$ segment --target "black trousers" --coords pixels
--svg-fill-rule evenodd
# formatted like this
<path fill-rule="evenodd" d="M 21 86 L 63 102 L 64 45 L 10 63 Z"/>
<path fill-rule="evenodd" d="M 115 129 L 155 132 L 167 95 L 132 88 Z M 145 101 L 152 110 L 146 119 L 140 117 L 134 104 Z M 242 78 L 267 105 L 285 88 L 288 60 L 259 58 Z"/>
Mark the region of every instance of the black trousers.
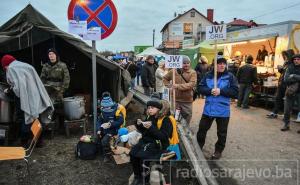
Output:
<path fill-rule="evenodd" d="M 139 178 L 144 180 L 144 182 L 149 182 L 150 180 L 150 161 L 145 161 L 144 159 L 130 155 L 130 162 L 131 162 L 135 178 Z"/>
<path fill-rule="evenodd" d="M 250 84 L 239 84 L 239 94 L 238 101 L 237 105 L 240 106 L 242 105 L 244 107 L 248 107 L 249 97 L 250 94 L 252 89 L 252 85 Z"/>
<path fill-rule="evenodd" d="M 284 102 L 283 97 L 284 99 L 286 88 L 287 87 L 283 85 L 279 85 L 276 92 L 276 95 L 274 107 L 272 112 L 276 114 L 278 114 L 279 111 L 282 106 L 283 108 Z"/>
<path fill-rule="evenodd" d="M 300 94 L 298 94 L 292 97 L 287 97 L 287 96 L 285 97 L 284 106 L 284 116 L 283 120 L 286 125 L 289 125 L 290 121 L 290 114 L 293 108 L 294 103 L 297 102 L 298 108 L 298 113 L 300 110 Z"/>
<path fill-rule="evenodd" d="M 110 154 L 111 152 L 110 142 L 112 137 L 113 136 L 109 134 L 105 134 L 107 135 L 102 136 L 101 141 L 101 145 L 103 154 L 106 155 Z"/>
<path fill-rule="evenodd" d="M 207 132 L 211 127 L 212 124 L 214 120 L 216 120 L 217 126 L 217 132 L 218 140 L 215 145 L 215 151 L 221 152 L 224 150 L 226 142 L 228 125 L 230 117 L 210 117 L 206 115 L 202 115 L 199 126 L 199 129 L 197 133 L 197 140 L 200 147 L 202 149 L 205 143 Z"/>

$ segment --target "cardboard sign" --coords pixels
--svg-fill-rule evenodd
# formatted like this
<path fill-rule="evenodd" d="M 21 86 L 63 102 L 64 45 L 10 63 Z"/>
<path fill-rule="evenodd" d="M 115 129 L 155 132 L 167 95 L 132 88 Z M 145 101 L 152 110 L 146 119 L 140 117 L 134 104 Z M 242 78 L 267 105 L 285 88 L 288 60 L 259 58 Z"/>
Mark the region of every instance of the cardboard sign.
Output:
<path fill-rule="evenodd" d="M 97 27 L 101 27 L 102 29 L 101 35 L 101 39 L 104 39 L 108 37 L 115 30 L 118 20 L 118 15 L 117 10 L 112 0 L 100 0 L 102 1 L 96 0 L 71 0 L 69 4 L 68 11 L 68 20 L 74 20 L 87 21 L 87 27 L 85 28 Z M 78 34 L 85 34 L 86 32 L 84 33 L 75 33 Z M 97 39 L 92 39 L 95 40 L 99 40 L 99 38 Z"/>
<path fill-rule="evenodd" d="M 183 58 L 181 55 L 167 55 L 165 58 L 165 67 L 168 68 L 182 68 Z"/>
<path fill-rule="evenodd" d="M 101 40 L 101 28 L 99 27 L 95 27 L 91 28 L 87 30 L 87 34 L 82 35 L 83 39 L 86 40 Z"/>
<path fill-rule="evenodd" d="M 226 34 L 227 32 L 226 25 L 214 25 L 212 26 L 207 26 L 206 29 L 206 40 L 221 40 L 226 39 Z"/>
<path fill-rule="evenodd" d="M 81 34 L 83 35 L 87 33 L 87 21 L 83 21 L 69 20 L 69 26 L 68 28 L 70 33 L 77 34 Z"/>

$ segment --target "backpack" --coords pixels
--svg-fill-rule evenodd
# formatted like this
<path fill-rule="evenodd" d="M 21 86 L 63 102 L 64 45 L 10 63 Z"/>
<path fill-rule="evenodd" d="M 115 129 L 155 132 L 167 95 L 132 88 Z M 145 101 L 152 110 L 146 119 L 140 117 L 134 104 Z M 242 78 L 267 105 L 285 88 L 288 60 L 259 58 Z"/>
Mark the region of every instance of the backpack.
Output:
<path fill-rule="evenodd" d="M 121 127 L 125 127 L 126 125 L 126 109 L 122 104 L 118 104 L 118 107 L 116 112 L 115 115 L 117 118 L 121 113 L 123 117 L 123 121 L 124 120 L 122 125 L 121 126 Z"/>
<path fill-rule="evenodd" d="M 174 145 L 179 143 L 179 138 L 177 128 L 177 123 L 175 119 L 171 114 L 169 117 L 169 118 L 172 124 L 173 132 L 172 131 L 172 136 L 173 137 L 169 138 L 170 145 Z M 157 124 L 158 129 L 160 129 L 162 125 L 163 119 L 166 117 L 161 117 L 163 118 L 159 118 Z"/>
<path fill-rule="evenodd" d="M 85 142 L 79 141 L 76 146 L 75 149 L 75 157 L 78 158 L 85 160 L 92 160 L 96 158 L 97 154 L 98 151 L 97 146 L 94 142 Z"/>

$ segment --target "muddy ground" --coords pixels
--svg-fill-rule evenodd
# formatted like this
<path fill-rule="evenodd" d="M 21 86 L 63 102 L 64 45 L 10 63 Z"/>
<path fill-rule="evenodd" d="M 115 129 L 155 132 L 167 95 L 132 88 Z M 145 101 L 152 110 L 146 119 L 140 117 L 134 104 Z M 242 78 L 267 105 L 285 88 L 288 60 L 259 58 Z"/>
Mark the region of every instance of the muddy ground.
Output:
<path fill-rule="evenodd" d="M 128 179 L 132 172 L 130 164 L 117 165 L 112 161 L 104 163 L 102 155 L 98 155 L 96 159 L 87 161 L 85 160 L 76 159 L 74 153 L 75 146 L 82 134 L 81 129 L 73 129 L 71 133 L 71 137 L 67 138 L 63 133 L 56 133 L 54 138 L 50 139 L 46 134 L 45 145 L 43 148 L 35 148 L 35 149 L 29 161 L 30 165 L 30 175 L 27 174 L 25 162 L 21 161 L 0 161 L 0 185 L 79 185 L 124 185 L 128 184 Z M 143 110 L 143 106 L 137 102 L 135 102 L 129 105 L 127 123 L 132 125 L 134 120 L 141 117 Z M 197 181 L 194 179 L 183 179 L 185 178 L 177 180 L 171 184 L 190 185 L 198 185 Z M 189 168 L 189 164 L 182 162 L 177 165 L 172 164 L 172 166 L 178 166 L 181 168 Z M 166 166 L 165 175 L 167 176 L 170 167 L 167 163 Z"/>

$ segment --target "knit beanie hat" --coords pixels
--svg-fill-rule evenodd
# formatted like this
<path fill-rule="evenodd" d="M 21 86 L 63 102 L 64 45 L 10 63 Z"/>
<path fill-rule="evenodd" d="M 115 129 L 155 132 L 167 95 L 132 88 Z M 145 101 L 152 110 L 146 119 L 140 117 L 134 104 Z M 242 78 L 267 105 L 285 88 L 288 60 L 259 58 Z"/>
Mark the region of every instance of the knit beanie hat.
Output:
<path fill-rule="evenodd" d="M 188 63 L 186 62 L 191 63 L 191 61 L 189 57 L 185 55 L 182 56 L 183 60 L 183 63 Z"/>
<path fill-rule="evenodd" d="M 217 64 L 218 64 L 222 63 L 227 64 L 227 60 L 224 58 L 218 58 L 217 60 Z"/>
<path fill-rule="evenodd" d="M 102 98 L 104 99 L 101 100 L 101 107 L 107 108 L 105 107 L 111 107 L 115 105 L 115 104 L 111 98 L 110 96 L 106 96 Z"/>
<path fill-rule="evenodd" d="M 13 56 L 9 55 L 4 55 L 1 60 L 2 67 L 4 68 L 8 66 L 9 66 L 9 64 L 16 60 Z"/>
<path fill-rule="evenodd" d="M 160 99 L 160 95 L 157 93 L 153 93 L 151 96 L 151 101 L 150 99 L 147 103 L 147 107 L 150 106 L 157 107 L 155 108 L 162 109 L 162 104 Z"/>
<path fill-rule="evenodd" d="M 58 58 L 58 54 L 56 50 L 57 49 L 51 48 L 47 51 L 48 56 L 50 52 L 56 53 L 55 54 Z"/>
<path fill-rule="evenodd" d="M 294 60 L 296 58 L 300 58 L 300 54 L 296 54 L 294 55 L 293 55 L 292 59 Z"/>

